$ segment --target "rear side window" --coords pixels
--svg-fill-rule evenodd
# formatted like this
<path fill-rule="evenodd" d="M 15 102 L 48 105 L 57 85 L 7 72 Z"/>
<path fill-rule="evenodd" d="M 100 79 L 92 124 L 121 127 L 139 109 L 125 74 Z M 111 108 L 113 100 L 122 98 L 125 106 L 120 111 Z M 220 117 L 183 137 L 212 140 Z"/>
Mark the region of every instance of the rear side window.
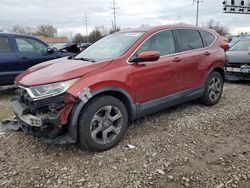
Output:
<path fill-rule="evenodd" d="M 161 56 L 163 56 L 175 53 L 175 44 L 173 34 L 174 33 L 170 30 L 165 30 L 167 31 L 162 31 L 155 34 L 148 39 L 136 52 L 133 56 L 135 56 L 142 52 L 149 51 L 159 51 Z"/>
<path fill-rule="evenodd" d="M 204 31 L 200 31 L 202 37 L 204 42 L 204 44 L 206 47 L 211 45 L 214 41 L 215 40 L 215 36 L 212 34 L 208 32 Z"/>
<path fill-rule="evenodd" d="M 0 53 L 2 54 L 7 53 L 11 53 L 12 52 L 10 42 L 8 38 L 6 37 L 0 37 Z"/>
<path fill-rule="evenodd" d="M 180 51 L 187 51 L 202 48 L 204 48 L 202 39 L 198 31 L 197 30 L 179 29 L 180 30 L 176 30 L 177 34 L 177 36 L 179 44 Z"/>

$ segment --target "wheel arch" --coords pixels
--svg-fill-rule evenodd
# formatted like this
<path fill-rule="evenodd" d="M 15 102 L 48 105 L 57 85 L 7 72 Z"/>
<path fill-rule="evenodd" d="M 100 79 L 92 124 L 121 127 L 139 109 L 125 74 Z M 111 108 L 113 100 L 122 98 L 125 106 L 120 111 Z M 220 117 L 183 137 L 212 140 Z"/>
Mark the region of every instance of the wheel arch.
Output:
<path fill-rule="evenodd" d="M 225 73 L 223 68 L 219 67 L 214 67 L 213 71 L 219 72 L 221 75 L 223 79 L 224 81 L 225 79 Z"/>
<path fill-rule="evenodd" d="M 93 92 L 93 97 L 90 99 L 93 99 L 101 95 L 109 95 L 114 97 L 120 100 L 125 106 L 127 110 L 129 119 L 131 120 L 135 119 L 136 114 L 135 106 L 134 102 L 128 93 L 124 90 L 119 88 L 113 87 L 107 87 L 103 88 Z"/>
<path fill-rule="evenodd" d="M 204 84 L 205 84 L 210 74 L 215 71 L 220 73 L 223 79 L 224 82 L 225 78 L 225 73 L 223 68 L 221 67 L 212 67 L 209 71 L 205 79 Z"/>
<path fill-rule="evenodd" d="M 104 87 L 106 88 L 99 89 L 91 93 L 92 97 L 87 101 L 88 102 L 82 101 L 75 105 L 71 113 L 70 124 L 69 122 L 68 129 L 69 133 L 72 138 L 76 141 L 77 141 L 77 127 L 79 116 L 82 110 L 87 103 L 99 96 L 104 95 L 109 95 L 114 97 L 120 100 L 125 106 L 127 110 L 129 120 L 133 120 L 136 119 L 137 113 L 136 106 L 134 102 L 128 93 L 124 90 L 119 88 L 113 87 Z"/>

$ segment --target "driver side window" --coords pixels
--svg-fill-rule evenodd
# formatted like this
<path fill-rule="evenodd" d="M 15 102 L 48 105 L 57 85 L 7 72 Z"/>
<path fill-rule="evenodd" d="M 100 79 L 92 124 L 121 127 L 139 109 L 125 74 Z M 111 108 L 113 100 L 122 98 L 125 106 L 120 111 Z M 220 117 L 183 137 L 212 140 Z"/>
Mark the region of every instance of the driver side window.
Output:
<path fill-rule="evenodd" d="M 19 38 L 15 38 L 19 52 L 24 53 L 41 53 L 47 50 L 47 46 L 44 44 L 36 40 L 28 38 L 21 38 L 17 37 Z"/>
<path fill-rule="evenodd" d="M 142 52 L 149 51 L 158 51 L 160 52 L 160 56 L 163 56 L 175 53 L 175 44 L 173 34 L 174 33 L 170 30 L 165 30 L 167 31 L 162 31 L 151 36 L 134 54 L 132 58 L 136 58 L 136 56 Z"/>

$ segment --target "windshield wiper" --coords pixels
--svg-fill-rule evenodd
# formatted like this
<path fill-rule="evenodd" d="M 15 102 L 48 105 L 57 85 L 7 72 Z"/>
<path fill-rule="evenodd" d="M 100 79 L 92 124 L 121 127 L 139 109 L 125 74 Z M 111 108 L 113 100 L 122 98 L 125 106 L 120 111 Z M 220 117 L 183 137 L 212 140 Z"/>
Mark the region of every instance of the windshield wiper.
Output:
<path fill-rule="evenodd" d="M 95 63 L 96 61 L 96 60 L 88 58 L 74 58 L 74 60 L 78 60 L 87 61 Z"/>

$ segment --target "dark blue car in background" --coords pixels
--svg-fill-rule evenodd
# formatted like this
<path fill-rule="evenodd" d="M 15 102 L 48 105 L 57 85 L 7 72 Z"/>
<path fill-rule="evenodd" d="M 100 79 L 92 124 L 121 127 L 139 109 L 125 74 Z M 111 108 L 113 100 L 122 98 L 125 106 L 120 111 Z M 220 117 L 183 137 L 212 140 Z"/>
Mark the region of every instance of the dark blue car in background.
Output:
<path fill-rule="evenodd" d="M 32 66 L 42 62 L 58 58 L 75 55 L 75 53 L 70 53 L 63 51 L 57 50 L 53 48 L 50 48 L 48 44 L 47 44 L 35 37 L 18 34 L 8 33 L 0 33 L 0 85 L 4 85 L 13 84 L 16 76 L 22 72 L 26 70 Z"/>

